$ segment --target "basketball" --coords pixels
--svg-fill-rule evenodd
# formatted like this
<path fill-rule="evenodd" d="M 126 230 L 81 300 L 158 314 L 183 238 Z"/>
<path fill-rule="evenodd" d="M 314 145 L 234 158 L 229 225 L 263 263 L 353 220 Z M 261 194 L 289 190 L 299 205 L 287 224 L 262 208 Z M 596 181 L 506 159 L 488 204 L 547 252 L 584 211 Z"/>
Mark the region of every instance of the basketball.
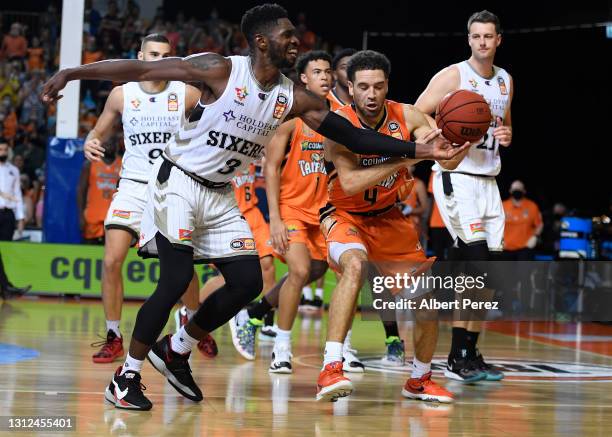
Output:
<path fill-rule="evenodd" d="M 474 92 L 465 90 L 457 90 L 446 95 L 439 104 L 436 111 L 436 121 L 437 125 L 442 131 L 442 135 L 447 139 L 453 143 L 462 144 L 467 141 L 472 142 L 478 141 L 484 136 L 488 129 L 492 118 L 490 109 L 488 104 L 482 96 Z"/>

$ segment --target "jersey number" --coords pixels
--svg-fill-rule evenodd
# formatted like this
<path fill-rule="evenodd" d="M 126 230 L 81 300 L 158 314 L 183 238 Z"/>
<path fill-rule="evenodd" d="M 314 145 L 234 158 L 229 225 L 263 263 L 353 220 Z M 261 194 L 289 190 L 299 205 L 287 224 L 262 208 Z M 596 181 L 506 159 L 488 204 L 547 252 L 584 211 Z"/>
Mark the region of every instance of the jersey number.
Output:
<path fill-rule="evenodd" d="M 156 149 L 151 149 L 148 155 L 150 160 L 149 159 L 150 164 L 151 164 L 155 163 L 153 161 L 159 157 L 162 153 L 162 149 L 160 149 L 154 148 Z"/>
<path fill-rule="evenodd" d="M 245 200 L 246 202 L 250 202 L 252 196 L 250 190 L 251 186 L 250 185 L 246 185 L 248 186 L 245 186 Z"/>
<path fill-rule="evenodd" d="M 236 168 L 237 168 L 241 165 L 241 161 L 236 159 L 231 158 L 233 159 L 229 159 L 226 163 L 227 168 L 223 168 L 219 170 L 218 169 L 218 173 L 223 174 L 229 174 L 234 172 Z"/>
<path fill-rule="evenodd" d="M 374 189 L 367 189 L 364 194 L 364 200 L 370 202 L 373 206 L 376 202 L 378 193 L 377 188 L 372 188 Z"/>
<path fill-rule="evenodd" d="M 482 143 L 475 148 L 479 149 L 490 150 L 495 150 L 498 140 L 494 138 L 492 142 L 490 147 L 487 147 L 487 141 L 489 137 L 489 133 L 486 133 L 483 139 L 483 143 Z"/>

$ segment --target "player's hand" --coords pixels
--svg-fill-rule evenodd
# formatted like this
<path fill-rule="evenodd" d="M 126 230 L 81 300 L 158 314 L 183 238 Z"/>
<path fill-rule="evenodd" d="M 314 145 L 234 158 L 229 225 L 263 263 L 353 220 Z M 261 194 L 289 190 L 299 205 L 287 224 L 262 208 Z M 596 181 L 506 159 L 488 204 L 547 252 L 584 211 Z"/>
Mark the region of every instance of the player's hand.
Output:
<path fill-rule="evenodd" d="M 505 146 L 510 145 L 512 138 L 512 126 L 503 126 L 503 121 L 501 117 L 497 117 L 497 127 L 494 129 L 493 134 L 494 138 L 498 141 L 500 145 Z"/>
<path fill-rule="evenodd" d="M 61 70 L 51 77 L 44 85 L 42 95 L 42 99 L 44 103 L 50 103 L 55 102 L 64 97 L 58 93 L 65 88 L 68 81 L 66 72 L 65 70 Z"/>
<path fill-rule="evenodd" d="M 538 239 L 536 235 L 532 235 L 528 240 L 526 244 L 527 248 L 532 249 L 537 245 L 537 241 Z"/>
<path fill-rule="evenodd" d="M 427 143 L 433 144 L 432 154 L 435 161 L 446 160 L 450 160 L 463 152 L 471 146 L 471 142 L 466 142 L 460 146 L 451 144 L 447 139 L 442 136 L 443 135 L 438 134 L 434 139 Z"/>
<path fill-rule="evenodd" d="M 289 247 L 289 239 L 288 230 L 286 226 L 282 220 L 272 219 L 270 221 L 270 228 L 271 242 L 274 250 L 280 254 L 284 254 L 288 251 Z"/>
<path fill-rule="evenodd" d="M 99 139 L 95 138 L 86 142 L 84 146 L 84 154 L 86 159 L 90 161 L 101 161 L 104 155 L 105 150 L 101 143 Z"/>

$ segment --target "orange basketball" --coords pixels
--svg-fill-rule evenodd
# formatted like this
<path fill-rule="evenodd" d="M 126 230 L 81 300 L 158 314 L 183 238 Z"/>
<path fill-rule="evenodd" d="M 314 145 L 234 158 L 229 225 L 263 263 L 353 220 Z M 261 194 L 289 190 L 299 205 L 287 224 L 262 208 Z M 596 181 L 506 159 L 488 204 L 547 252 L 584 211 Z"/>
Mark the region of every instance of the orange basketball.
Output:
<path fill-rule="evenodd" d="M 461 144 L 468 141 L 473 143 L 481 139 L 486 133 L 490 125 L 492 117 L 490 109 L 488 104 L 482 96 L 474 92 L 465 90 L 456 90 L 446 95 L 439 104 L 436 111 L 436 121 L 438 128 L 442 129 L 442 135 L 452 143 Z"/>

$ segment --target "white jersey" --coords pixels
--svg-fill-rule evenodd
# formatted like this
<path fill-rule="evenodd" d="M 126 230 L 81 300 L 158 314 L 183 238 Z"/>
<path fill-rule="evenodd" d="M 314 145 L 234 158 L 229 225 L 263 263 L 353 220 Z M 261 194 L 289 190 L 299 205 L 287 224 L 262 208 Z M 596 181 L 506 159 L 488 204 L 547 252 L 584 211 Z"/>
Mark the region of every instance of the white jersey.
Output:
<path fill-rule="evenodd" d="M 151 94 L 143 90 L 138 82 L 130 82 L 122 85 L 124 97 L 122 119 L 124 134 L 125 153 L 122 162 L 121 178 L 137 180 L 146 182 L 149 178 L 152 166 L 156 158 L 160 156 L 166 144 L 179 127 L 185 111 L 185 94 L 186 86 L 184 82 L 172 81 L 167 84 L 166 89 L 159 93 Z"/>
<path fill-rule="evenodd" d="M 262 157 L 266 146 L 291 109 L 293 101 L 293 82 L 281 74 L 278 83 L 269 89 L 264 89 L 257 81 L 251 68 L 250 58 L 245 56 L 231 56 L 231 73 L 223 94 L 214 102 L 208 105 L 199 104 L 192 112 L 188 120 L 183 119 L 180 128 L 168 143 L 164 151 L 164 155 L 182 169 L 213 182 L 229 182 L 237 172 L 247 170 L 250 163 Z"/>
<path fill-rule="evenodd" d="M 467 61 L 455 64 L 460 74 L 460 83 L 459 88 L 475 92 L 483 96 L 489 104 L 492 115 L 491 125 L 480 143 L 472 145 L 467 155 L 454 171 L 479 175 L 494 176 L 498 175 L 501 169 L 501 161 L 499 151 L 499 143 L 493 136 L 493 131 L 497 126 L 497 117 L 504 118 L 510 95 L 510 77 L 504 69 L 494 66 L 494 74 L 490 79 L 484 78 L 473 69 Z M 439 166 L 435 163 L 434 170 L 441 170 Z"/>

